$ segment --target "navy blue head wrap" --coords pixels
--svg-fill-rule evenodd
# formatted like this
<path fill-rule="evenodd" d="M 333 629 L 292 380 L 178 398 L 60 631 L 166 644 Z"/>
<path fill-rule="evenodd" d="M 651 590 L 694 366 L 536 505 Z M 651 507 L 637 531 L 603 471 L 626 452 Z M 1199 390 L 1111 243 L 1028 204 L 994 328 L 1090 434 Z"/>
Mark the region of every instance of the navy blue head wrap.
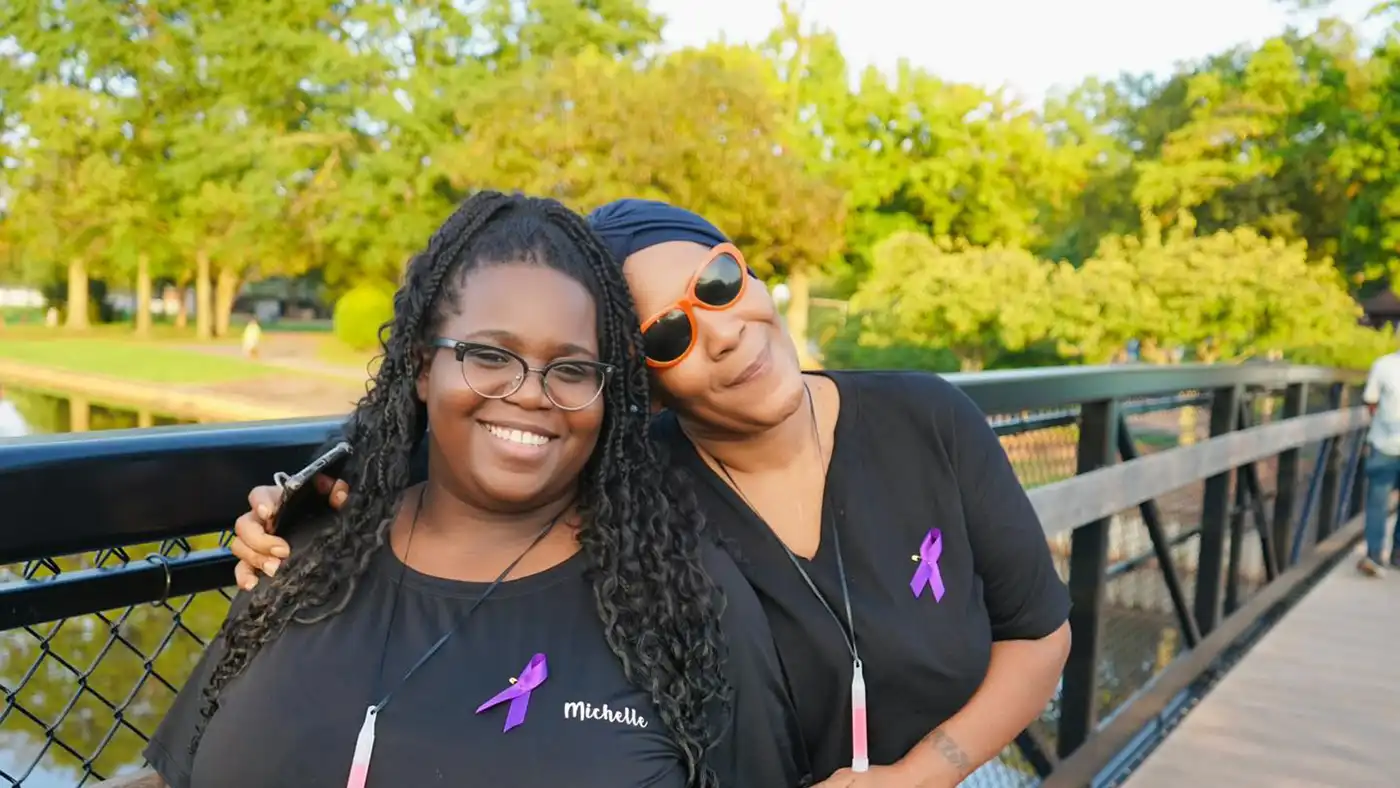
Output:
<path fill-rule="evenodd" d="M 678 241 L 690 241 L 709 247 L 729 242 L 729 238 L 706 219 L 692 212 L 663 202 L 631 198 L 613 201 L 596 209 L 588 215 L 587 220 L 595 231 L 605 242 L 619 265 L 631 255 L 657 244 Z"/>

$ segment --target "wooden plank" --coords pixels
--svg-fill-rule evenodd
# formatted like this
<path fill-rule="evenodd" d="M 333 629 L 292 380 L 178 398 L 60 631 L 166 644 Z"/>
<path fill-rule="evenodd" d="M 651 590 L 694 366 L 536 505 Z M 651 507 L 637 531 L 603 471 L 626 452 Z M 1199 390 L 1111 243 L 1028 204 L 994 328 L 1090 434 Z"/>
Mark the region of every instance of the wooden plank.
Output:
<path fill-rule="evenodd" d="M 1028 493 L 1048 536 L 1071 530 L 1082 524 L 1112 515 L 1191 483 L 1279 453 L 1285 450 L 1360 429 L 1370 421 L 1366 408 L 1356 407 L 1283 420 L 1221 435 L 1193 445 L 1168 450 L 1031 489 Z"/>
<path fill-rule="evenodd" d="M 1396 655 L 1400 653 L 1400 626 L 1395 626 L 1395 612 L 1400 606 L 1400 583 L 1394 578 L 1365 578 L 1356 573 L 1351 560 L 1344 560 L 1255 646 L 1126 782 L 1127 788 L 1178 788 L 1189 785 L 1228 785 L 1243 788 L 1370 786 L 1400 785 L 1400 683 L 1395 680 Z"/>
<path fill-rule="evenodd" d="M 1349 551 L 1361 537 L 1362 518 L 1358 517 L 1317 546 L 1298 563 L 1252 597 L 1196 647 L 1174 660 L 1147 689 L 1121 710 L 1069 757 L 1063 759 L 1056 770 L 1042 784 L 1042 788 L 1084 788 L 1136 738 L 1138 734 L 1159 718 L 1166 708 L 1251 627 L 1280 604 L 1301 584 L 1313 578 L 1341 553 Z"/>

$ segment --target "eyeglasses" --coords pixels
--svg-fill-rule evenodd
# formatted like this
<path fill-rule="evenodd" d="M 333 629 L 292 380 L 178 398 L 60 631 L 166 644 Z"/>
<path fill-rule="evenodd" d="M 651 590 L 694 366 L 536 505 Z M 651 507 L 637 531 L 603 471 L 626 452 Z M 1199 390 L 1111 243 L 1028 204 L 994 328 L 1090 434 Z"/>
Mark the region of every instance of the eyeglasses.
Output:
<path fill-rule="evenodd" d="M 725 243 L 714 247 L 689 282 L 683 296 L 672 305 L 643 322 L 641 328 L 647 364 L 654 369 L 665 369 L 681 363 L 694 348 L 698 331 L 694 313 L 696 308 L 720 311 L 730 308 L 742 298 L 747 286 L 746 266 L 741 253 L 734 245 Z"/>
<path fill-rule="evenodd" d="M 519 391 L 530 372 L 540 373 L 544 394 L 558 408 L 568 411 L 583 410 L 598 398 L 614 370 L 611 365 L 589 360 L 557 360 L 539 368 L 530 367 L 521 356 L 500 347 L 439 337 L 432 340 L 432 347 L 452 350 L 461 367 L 464 382 L 478 395 L 490 399 L 503 399 Z"/>

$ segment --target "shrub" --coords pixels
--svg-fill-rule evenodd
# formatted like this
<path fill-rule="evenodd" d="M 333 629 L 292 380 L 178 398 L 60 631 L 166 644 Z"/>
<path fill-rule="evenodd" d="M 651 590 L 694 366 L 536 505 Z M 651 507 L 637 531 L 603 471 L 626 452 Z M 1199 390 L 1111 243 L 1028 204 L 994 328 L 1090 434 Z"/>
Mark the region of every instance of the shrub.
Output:
<path fill-rule="evenodd" d="M 385 287 L 377 283 L 361 283 L 345 293 L 336 303 L 333 314 L 333 332 L 340 341 L 355 350 L 368 350 L 378 345 L 380 327 L 391 320 L 393 316 L 392 293 Z"/>

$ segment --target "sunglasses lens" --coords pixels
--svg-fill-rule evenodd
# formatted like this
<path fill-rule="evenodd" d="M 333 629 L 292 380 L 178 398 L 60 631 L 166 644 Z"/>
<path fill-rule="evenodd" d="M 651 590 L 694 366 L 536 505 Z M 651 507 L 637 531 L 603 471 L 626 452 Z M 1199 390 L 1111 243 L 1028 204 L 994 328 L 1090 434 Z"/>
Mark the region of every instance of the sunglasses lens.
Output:
<path fill-rule="evenodd" d="M 692 328 L 687 315 L 681 309 L 673 309 L 655 321 L 643 335 L 645 353 L 650 360 L 657 363 L 668 363 L 681 357 L 689 347 L 692 339 Z"/>
<path fill-rule="evenodd" d="M 695 293 L 697 300 L 711 307 L 721 307 L 728 306 L 737 299 L 741 290 L 745 273 L 744 268 L 734 256 L 727 254 L 721 254 L 705 266 L 700 272 L 696 280 Z"/>

